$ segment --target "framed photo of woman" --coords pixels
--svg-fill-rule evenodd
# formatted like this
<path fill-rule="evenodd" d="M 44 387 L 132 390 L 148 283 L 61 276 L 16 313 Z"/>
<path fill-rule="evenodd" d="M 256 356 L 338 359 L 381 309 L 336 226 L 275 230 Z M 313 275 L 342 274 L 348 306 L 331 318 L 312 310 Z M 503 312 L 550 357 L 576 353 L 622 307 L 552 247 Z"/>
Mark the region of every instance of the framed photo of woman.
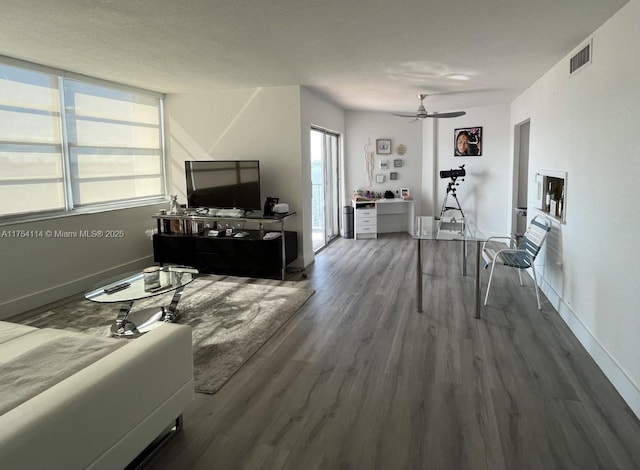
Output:
<path fill-rule="evenodd" d="M 470 128 L 459 128 L 454 130 L 454 156 L 482 156 L 482 127 L 472 127 Z"/>

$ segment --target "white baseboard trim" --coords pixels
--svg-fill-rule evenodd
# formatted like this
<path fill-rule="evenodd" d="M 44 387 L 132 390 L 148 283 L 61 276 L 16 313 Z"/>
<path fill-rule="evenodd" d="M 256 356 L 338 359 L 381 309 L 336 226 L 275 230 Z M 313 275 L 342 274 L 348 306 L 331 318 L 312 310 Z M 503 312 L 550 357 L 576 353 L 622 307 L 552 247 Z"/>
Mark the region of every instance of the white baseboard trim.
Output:
<path fill-rule="evenodd" d="M 8 301 L 0 304 L 0 320 L 6 319 L 37 308 L 83 292 L 92 286 L 103 280 L 121 273 L 141 269 L 154 263 L 153 256 L 148 256 L 134 261 L 110 268 L 88 276 L 63 283 L 17 298 Z"/>
<path fill-rule="evenodd" d="M 560 296 L 542 276 L 541 273 L 537 273 L 541 289 L 547 297 L 549 301 L 586 350 L 619 393 L 636 416 L 640 419 L 640 389 L 613 358 L 598 340 Z"/>

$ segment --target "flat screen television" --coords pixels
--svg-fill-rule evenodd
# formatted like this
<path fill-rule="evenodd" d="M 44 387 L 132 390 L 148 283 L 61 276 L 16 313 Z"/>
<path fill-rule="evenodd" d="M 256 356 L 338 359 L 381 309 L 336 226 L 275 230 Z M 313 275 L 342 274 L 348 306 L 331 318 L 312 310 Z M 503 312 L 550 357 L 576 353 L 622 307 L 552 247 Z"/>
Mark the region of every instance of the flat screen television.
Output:
<path fill-rule="evenodd" d="M 260 177 L 259 160 L 243 160 L 225 161 L 218 160 L 214 161 L 185 161 L 187 198 L 188 208 L 210 208 L 256 210 L 262 210 L 260 194 Z"/>

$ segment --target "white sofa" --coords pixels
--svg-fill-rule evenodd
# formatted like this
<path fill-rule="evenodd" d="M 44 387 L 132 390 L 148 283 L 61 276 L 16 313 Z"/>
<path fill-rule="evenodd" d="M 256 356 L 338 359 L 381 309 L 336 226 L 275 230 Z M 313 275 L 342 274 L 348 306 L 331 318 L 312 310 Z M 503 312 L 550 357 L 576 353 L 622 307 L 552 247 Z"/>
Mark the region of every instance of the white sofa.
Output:
<path fill-rule="evenodd" d="M 180 424 L 183 410 L 193 400 L 193 368 L 191 328 L 185 325 L 165 324 L 134 340 L 104 338 L 106 351 L 94 353 L 97 339 L 84 334 L 52 329 L 41 329 L 0 321 L 0 393 L 9 399 L 0 415 L 0 468 L 13 470 L 62 469 L 101 469 L 110 470 L 124 468 L 137 458 L 153 441 L 174 423 Z M 44 381 L 33 380 L 25 385 L 20 377 L 28 375 L 44 362 L 46 375 L 59 368 L 66 377 L 32 396 L 28 393 L 15 404 L 10 400 Z M 86 365 L 72 365 L 78 357 L 91 357 L 91 353 L 104 356 Z M 41 355 L 44 347 L 44 361 L 34 360 L 40 364 L 27 365 L 39 350 Z M 61 352 L 50 353 L 50 347 L 59 348 Z M 69 353 L 69 360 L 59 359 Z M 83 353 L 85 347 L 92 352 Z M 45 361 L 52 358 L 51 365 Z"/>

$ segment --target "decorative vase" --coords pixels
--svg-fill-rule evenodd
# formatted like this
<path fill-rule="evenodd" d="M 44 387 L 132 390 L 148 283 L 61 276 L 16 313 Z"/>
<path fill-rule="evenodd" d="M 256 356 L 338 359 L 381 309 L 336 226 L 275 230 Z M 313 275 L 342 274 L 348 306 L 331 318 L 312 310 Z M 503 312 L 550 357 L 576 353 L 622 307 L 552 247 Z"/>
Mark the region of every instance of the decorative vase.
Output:
<path fill-rule="evenodd" d="M 179 205 L 177 201 L 177 195 L 170 195 L 171 200 L 170 200 L 168 213 L 174 215 L 179 213 Z"/>

